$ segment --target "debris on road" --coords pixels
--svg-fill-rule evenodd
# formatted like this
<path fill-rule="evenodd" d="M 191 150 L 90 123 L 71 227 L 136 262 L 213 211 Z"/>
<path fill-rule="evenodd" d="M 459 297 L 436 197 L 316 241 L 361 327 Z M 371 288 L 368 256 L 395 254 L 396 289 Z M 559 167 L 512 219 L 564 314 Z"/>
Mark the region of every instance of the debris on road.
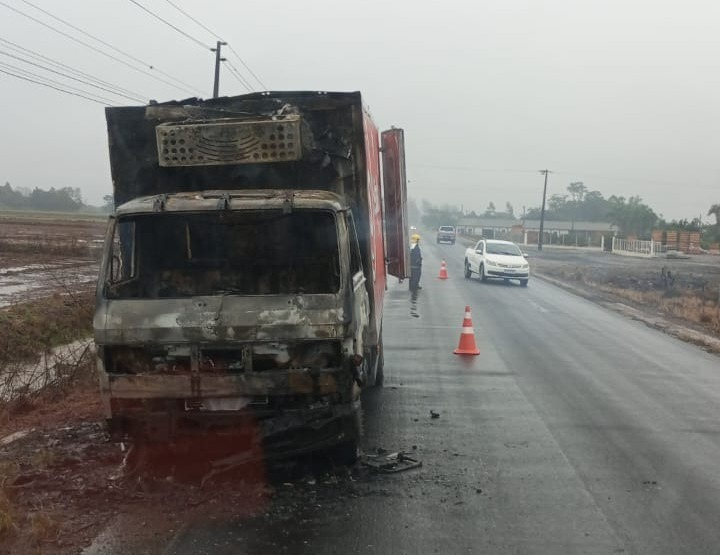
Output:
<path fill-rule="evenodd" d="M 381 452 L 377 454 L 368 454 L 363 456 L 361 460 L 362 464 L 380 473 L 396 473 L 422 467 L 422 462 L 402 452 L 389 453 Z"/>
<path fill-rule="evenodd" d="M 0 446 L 4 446 L 14 442 L 15 441 L 21 439 L 34 430 L 22 430 L 11 433 L 5 436 L 0 439 Z"/>
<path fill-rule="evenodd" d="M 434 419 L 438 419 L 440 416 L 441 415 L 437 412 L 431 409 L 430 412 L 431 418 Z"/>

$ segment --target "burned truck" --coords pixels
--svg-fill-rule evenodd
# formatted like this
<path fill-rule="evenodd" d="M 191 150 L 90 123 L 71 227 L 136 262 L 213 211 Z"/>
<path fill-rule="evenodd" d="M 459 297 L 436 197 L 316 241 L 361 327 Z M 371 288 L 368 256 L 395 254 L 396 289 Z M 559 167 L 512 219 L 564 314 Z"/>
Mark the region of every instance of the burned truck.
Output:
<path fill-rule="evenodd" d="M 405 279 L 408 267 L 404 131 L 394 128 L 379 134 L 358 93 L 270 92 L 206 100 L 195 99 L 106 109 L 115 210 L 110 217 L 98 284 L 94 328 L 102 396 L 109 428 L 114 436 L 166 441 L 179 435 L 215 433 L 254 422 L 266 447 L 276 453 L 332 448 L 352 460 L 359 437 L 360 391 L 383 383 L 383 301 L 388 276 Z"/>

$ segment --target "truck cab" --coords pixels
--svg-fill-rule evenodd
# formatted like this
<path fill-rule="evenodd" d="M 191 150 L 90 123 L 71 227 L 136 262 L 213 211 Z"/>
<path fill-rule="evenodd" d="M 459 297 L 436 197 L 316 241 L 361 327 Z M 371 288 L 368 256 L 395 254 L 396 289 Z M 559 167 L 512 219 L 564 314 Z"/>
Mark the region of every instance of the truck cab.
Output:
<path fill-rule="evenodd" d="M 107 112 L 116 210 L 110 218 L 98 283 L 94 324 L 102 396 L 111 435 L 164 441 L 182 435 L 241 427 L 252 421 L 268 449 L 277 454 L 335 447 L 352 460 L 360 434 L 360 393 L 362 388 L 383 383 L 382 314 L 386 274 L 405 278 L 407 227 L 402 129 L 379 133 L 363 108 L 358 93 L 300 93 L 253 94 L 210 101 L 197 100 L 133 108 L 109 108 Z M 381 140 L 384 159 L 382 179 L 380 172 Z"/>

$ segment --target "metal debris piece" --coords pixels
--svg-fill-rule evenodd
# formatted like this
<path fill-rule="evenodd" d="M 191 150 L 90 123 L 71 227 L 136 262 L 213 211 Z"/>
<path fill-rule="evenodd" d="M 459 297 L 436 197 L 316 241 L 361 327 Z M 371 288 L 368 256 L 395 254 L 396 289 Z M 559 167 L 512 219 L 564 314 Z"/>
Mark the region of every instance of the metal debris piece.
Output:
<path fill-rule="evenodd" d="M 382 473 L 395 473 L 417 468 L 422 466 L 422 462 L 402 452 L 397 452 L 386 454 L 367 454 L 362 457 L 362 464 L 371 468 L 377 472 Z"/>
<path fill-rule="evenodd" d="M 432 419 L 438 419 L 440 416 L 441 415 L 437 412 L 433 410 L 430 410 L 430 414 Z"/>
<path fill-rule="evenodd" d="M 34 430 L 20 430 L 22 431 L 17 431 L 5 436 L 0 439 L 0 445 L 5 446 L 10 444 L 17 440 L 21 439 Z"/>

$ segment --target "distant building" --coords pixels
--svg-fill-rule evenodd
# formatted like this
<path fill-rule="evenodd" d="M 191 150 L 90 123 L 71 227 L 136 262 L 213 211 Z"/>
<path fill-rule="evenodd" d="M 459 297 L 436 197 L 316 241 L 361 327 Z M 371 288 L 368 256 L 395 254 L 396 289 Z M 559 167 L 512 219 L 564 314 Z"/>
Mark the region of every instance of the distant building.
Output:
<path fill-rule="evenodd" d="M 481 218 L 461 218 L 456 225 L 459 234 L 490 239 L 502 239 L 525 244 L 537 244 L 540 226 L 540 220 L 505 219 Z M 561 244 L 600 245 L 602 235 L 607 240 L 617 234 L 618 228 L 612 224 L 603 222 L 567 221 L 558 221 L 546 220 L 543 227 L 545 244 Z"/>
<path fill-rule="evenodd" d="M 513 236 L 517 236 L 518 232 L 522 238 L 522 221 L 517 219 L 495 218 L 484 218 L 464 218 L 460 219 L 456 226 L 458 233 L 471 236 L 500 239 L 516 240 L 509 237 Z M 512 233 L 515 228 L 515 234 Z"/>

